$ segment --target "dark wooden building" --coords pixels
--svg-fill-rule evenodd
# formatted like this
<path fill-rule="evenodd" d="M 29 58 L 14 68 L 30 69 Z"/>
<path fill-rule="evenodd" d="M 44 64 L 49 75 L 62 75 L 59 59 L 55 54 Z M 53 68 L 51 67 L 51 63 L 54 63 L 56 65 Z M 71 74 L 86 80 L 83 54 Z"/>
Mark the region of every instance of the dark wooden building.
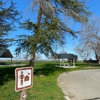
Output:
<path fill-rule="evenodd" d="M 0 45 L 0 58 L 11 58 L 11 62 L 12 64 L 12 60 L 13 56 L 10 51 L 9 48 L 8 50 L 6 45 Z"/>

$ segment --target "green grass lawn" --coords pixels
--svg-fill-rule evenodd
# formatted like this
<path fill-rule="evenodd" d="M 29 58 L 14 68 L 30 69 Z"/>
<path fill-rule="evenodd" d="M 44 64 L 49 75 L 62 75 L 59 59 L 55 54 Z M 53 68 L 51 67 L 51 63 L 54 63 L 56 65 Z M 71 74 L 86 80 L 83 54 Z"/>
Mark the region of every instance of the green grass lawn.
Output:
<path fill-rule="evenodd" d="M 78 63 L 75 65 L 79 67 L 71 69 L 67 68 L 69 69 L 67 69 L 55 67 L 56 64 L 58 64 L 58 62 L 43 62 L 37 61 L 39 62 L 35 62 L 34 71 L 33 87 L 29 89 L 26 90 L 27 95 L 27 99 L 25 100 L 64 100 L 64 95 L 61 90 L 57 85 L 57 78 L 60 74 L 64 72 L 69 71 L 79 70 L 86 69 L 87 66 L 96 66 L 100 67 L 99 66 L 98 64 L 88 64 Z M 11 66 L 7 67 L 5 66 L 1 67 L 0 65 L 0 100 L 19 100 L 20 98 L 20 92 L 15 92 L 15 77 L 14 72 L 16 67 L 13 66 L 9 67 Z M 19 65 L 18 67 L 20 67 Z"/>

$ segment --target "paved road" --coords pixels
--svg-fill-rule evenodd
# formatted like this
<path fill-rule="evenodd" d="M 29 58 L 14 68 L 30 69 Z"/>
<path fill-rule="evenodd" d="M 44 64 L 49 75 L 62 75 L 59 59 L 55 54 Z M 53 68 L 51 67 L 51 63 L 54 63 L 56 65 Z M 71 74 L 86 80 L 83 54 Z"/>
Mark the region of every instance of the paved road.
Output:
<path fill-rule="evenodd" d="M 59 75 L 58 80 L 57 78 L 58 85 L 62 90 L 64 92 L 65 96 L 67 96 L 72 100 L 100 100 L 100 70 L 85 70 L 81 71 L 77 71 L 69 72 L 62 73 L 64 74 Z"/>

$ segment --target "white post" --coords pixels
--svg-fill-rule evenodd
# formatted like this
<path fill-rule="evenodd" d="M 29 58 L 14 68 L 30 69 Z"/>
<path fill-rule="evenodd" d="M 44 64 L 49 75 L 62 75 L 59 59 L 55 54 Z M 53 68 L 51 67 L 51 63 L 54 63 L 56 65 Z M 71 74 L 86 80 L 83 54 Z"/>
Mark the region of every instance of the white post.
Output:
<path fill-rule="evenodd" d="M 11 65 L 12 63 L 12 57 L 11 59 Z"/>
<path fill-rule="evenodd" d="M 60 67 L 61 65 L 61 58 L 60 60 Z"/>
<path fill-rule="evenodd" d="M 73 59 L 73 66 L 75 66 L 75 59 Z"/>
<path fill-rule="evenodd" d="M 25 89 L 23 90 L 22 91 L 20 96 L 20 100 L 26 100 L 26 96 L 27 97 Z"/>

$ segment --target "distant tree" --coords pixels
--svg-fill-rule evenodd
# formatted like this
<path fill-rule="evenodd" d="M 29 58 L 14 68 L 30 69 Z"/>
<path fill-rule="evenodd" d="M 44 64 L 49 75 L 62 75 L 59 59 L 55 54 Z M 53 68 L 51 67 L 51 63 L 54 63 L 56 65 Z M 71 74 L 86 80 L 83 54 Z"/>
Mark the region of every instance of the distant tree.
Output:
<path fill-rule="evenodd" d="M 41 59 L 41 55 L 40 54 L 36 54 L 35 60 L 37 60 Z"/>
<path fill-rule="evenodd" d="M 25 54 L 24 53 L 23 57 L 27 62 L 29 58 L 29 55 Z"/>
<path fill-rule="evenodd" d="M 93 53 L 94 52 L 96 60 L 99 62 L 100 62 L 100 18 L 99 18 L 92 16 L 87 24 L 85 24 L 82 28 L 82 30 L 80 36 L 80 40 L 79 38 L 80 43 L 78 47 L 82 50 L 83 50 L 82 52 L 85 53 L 83 52 L 84 50 L 86 52 L 88 52 L 88 54 L 92 52 Z"/>
<path fill-rule="evenodd" d="M 9 31 L 10 31 L 14 29 L 15 27 L 14 23 L 18 21 L 19 19 L 19 12 L 16 10 L 15 3 L 11 2 L 13 1 L 7 0 L 0 0 L 0 44 L 3 45 L 8 45 L 10 41 L 11 42 L 13 39 L 9 37 L 7 37 L 9 34 L 8 35 Z M 9 4 L 7 6 L 8 1 L 10 4 L 10 6 L 8 6 Z"/>
<path fill-rule="evenodd" d="M 84 61 L 86 61 L 88 58 L 90 54 L 90 49 L 88 47 L 87 49 L 85 45 L 85 48 L 84 46 L 80 44 L 81 45 L 78 45 L 75 49 L 75 50 L 78 54 L 83 60 Z M 82 48 L 82 46 L 83 46 L 83 47 Z"/>
<path fill-rule="evenodd" d="M 33 21 L 29 20 L 27 20 L 21 24 L 21 28 L 23 28 L 32 32 L 32 34 L 30 35 L 24 35 L 20 37 L 20 35 L 17 41 L 20 41 L 18 42 L 17 43 L 16 54 L 18 54 L 22 51 L 20 50 L 24 51 L 23 50 L 30 53 L 31 57 L 30 56 L 30 61 L 29 65 L 34 65 L 34 61 L 36 52 L 39 52 L 46 55 L 47 57 L 51 55 L 53 57 L 57 57 L 56 53 L 54 51 L 55 45 L 58 43 L 63 45 L 65 42 L 65 38 L 67 33 L 68 33 L 73 36 L 77 36 L 75 34 L 76 32 L 72 29 L 71 29 L 67 26 L 66 22 L 62 22 L 61 17 L 61 16 L 65 16 L 70 18 L 77 22 L 85 22 L 87 21 L 87 17 L 90 13 L 87 10 L 87 8 L 85 4 L 84 0 L 79 0 L 81 1 L 75 0 L 32 0 L 31 7 L 33 12 L 34 10 L 32 9 L 36 8 L 38 9 L 37 12 L 37 21 L 35 24 L 33 19 Z M 25 38 L 26 37 L 28 38 Z"/>
<path fill-rule="evenodd" d="M 75 62 L 78 61 L 78 56 L 77 55 L 73 55 L 75 56 Z"/>
<path fill-rule="evenodd" d="M 59 52 L 62 54 L 66 54 L 67 52 L 65 50 L 64 46 L 63 46 L 61 51 Z"/>
<path fill-rule="evenodd" d="M 100 65 L 100 40 L 99 43 L 96 43 L 95 46 L 92 46 L 95 56 L 95 57 Z"/>

